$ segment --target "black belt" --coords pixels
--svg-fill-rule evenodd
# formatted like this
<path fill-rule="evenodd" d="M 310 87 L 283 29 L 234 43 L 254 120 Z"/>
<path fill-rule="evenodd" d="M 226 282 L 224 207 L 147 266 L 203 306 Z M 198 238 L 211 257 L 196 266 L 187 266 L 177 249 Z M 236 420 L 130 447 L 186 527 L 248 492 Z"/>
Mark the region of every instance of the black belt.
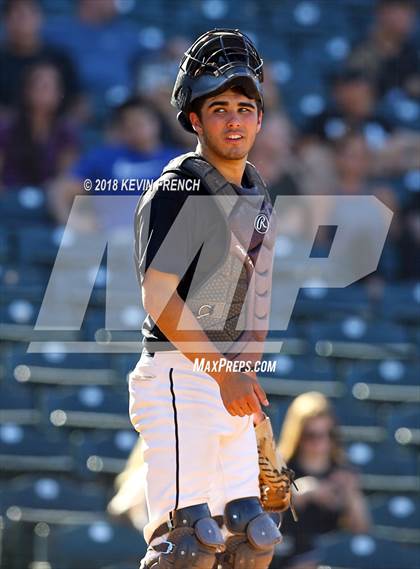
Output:
<path fill-rule="evenodd" d="M 153 358 L 155 356 L 155 352 L 152 352 L 147 349 L 148 348 L 143 348 L 143 353 L 144 353 L 148 356 Z"/>

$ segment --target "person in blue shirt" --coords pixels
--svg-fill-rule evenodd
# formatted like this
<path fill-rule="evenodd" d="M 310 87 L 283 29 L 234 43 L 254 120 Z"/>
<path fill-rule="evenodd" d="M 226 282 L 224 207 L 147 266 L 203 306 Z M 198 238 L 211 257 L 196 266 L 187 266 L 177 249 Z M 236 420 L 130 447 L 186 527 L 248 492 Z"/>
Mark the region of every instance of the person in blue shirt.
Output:
<path fill-rule="evenodd" d="M 161 140 L 159 117 L 152 104 L 138 97 L 132 97 L 115 109 L 112 122 L 113 130 L 112 139 L 89 151 L 73 164 L 65 176 L 53 183 L 50 189 L 50 199 L 51 209 L 57 223 L 66 225 L 75 195 L 91 195 L 95 198 L 92 202 L 94 206 L 92 211 L 80 220 L 80 229 L 106 229 L 124 226 L 131 226 L 133 216 L 139 193 L 146 189 L 151 181 L 158 178 L 165 164 L 179 153 L 179 149 L 169 147 L 164 145 Z M 125 195 L 117 203 L 109 197 Z M 86 180 L 90 181 L 92 185 L 89 192 L 86 191 Z"/>
<path fill-rule="evenodd" d="M 44 38 L 53 45 L 63 49 L 70 57 L 76 66 L 84 89 L 96 98 L 109 95 L 113 87 L 128 90 L 131 84 L 131 66 L 133 58 L 140 52 L 145 51 L 140 42 L 139 26 L 118 15 L 116 3 L 112 0 L 79 0 L 75 3 L 77 7 L 76 15 L 68 14 L 49 18 L 44 29 Z"/>

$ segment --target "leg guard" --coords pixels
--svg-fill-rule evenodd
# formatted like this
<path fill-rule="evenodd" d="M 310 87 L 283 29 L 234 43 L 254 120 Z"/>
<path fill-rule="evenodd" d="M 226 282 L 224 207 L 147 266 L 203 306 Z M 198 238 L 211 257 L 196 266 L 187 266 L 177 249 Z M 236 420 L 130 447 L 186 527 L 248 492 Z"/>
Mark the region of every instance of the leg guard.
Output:
<path fill-rule="evenodd" d="M 211 515 L 207 503 L 180 509 L 174 512 L 173 527 L 164 541 L 158 545 L 149 546 L 148 552 L 139 569 L 212 569 L 216 561 L 216 553 L 224 551 L 225 546 L 221 530 Z"/>
<path fill-rule="evenodd" d="M 258 498 L 244 498 L 229 502 L 225 509 L 225 524 L 232 536 L 228 537 L 222 565 L 223 569 L 268 569 L 274 553 L 274 546 L 282 540 L 280 532 L 272 519 L 262 508 Z"/>

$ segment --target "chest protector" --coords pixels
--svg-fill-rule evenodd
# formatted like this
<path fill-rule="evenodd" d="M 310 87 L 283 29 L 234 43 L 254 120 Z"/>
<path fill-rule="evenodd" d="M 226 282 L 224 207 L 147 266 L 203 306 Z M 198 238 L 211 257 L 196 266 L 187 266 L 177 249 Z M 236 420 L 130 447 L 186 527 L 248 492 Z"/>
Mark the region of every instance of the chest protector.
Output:
<path fill-rule="evenodd" d="M 241 194 L 210 164 L 197 154 L 192 152 L 180 156 L 169 162 L 162 173 L 173 172 L 198 179 L 210 196 L 216 196 L 215 201 L 227 226 L 228 243 L 222 260 L 217 267 L 211 267 L 211 273 L 197 283 L 193 280 L 186 302 L 209 338 L 228 359 L 253 360 L 252 355 L 260 354 L 263 350 L 262 344 L 268 332 L 271 295 L 272 269 L 276 231 L 275 220 L 269 196 L 264 183 L 253 165 L 247 161 L 245 172 L 250 188 L 241 188 Z"/>

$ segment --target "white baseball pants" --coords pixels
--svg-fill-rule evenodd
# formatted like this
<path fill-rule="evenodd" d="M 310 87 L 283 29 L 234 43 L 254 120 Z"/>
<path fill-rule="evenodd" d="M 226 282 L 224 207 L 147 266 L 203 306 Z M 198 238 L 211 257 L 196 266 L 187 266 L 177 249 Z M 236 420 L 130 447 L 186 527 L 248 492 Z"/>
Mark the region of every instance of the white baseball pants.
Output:
<path fill-rule="evenodd" d="M 225 503 L 235 499 L 259 495 L 258 476 L 258 457 L 252 417 L 233 417 L 224 408 L 217 383 L 212 377 L 204 373 L 194 371 L 192 362 L 180 352 L 166 352 L 157 352 L 152 356 L 144 352 L 135 368 L 129 375 L 130 415 L 132 424 L 144 439 L 145 447 L 144 459 L 147 466 L 146 483 L 146 494 L 149 522 L 144 529 L 144 537 L 148 544 L 155 529 L 168 520 L 172 510 L 207 502 L 213 515 L 223 514 Z"/>

